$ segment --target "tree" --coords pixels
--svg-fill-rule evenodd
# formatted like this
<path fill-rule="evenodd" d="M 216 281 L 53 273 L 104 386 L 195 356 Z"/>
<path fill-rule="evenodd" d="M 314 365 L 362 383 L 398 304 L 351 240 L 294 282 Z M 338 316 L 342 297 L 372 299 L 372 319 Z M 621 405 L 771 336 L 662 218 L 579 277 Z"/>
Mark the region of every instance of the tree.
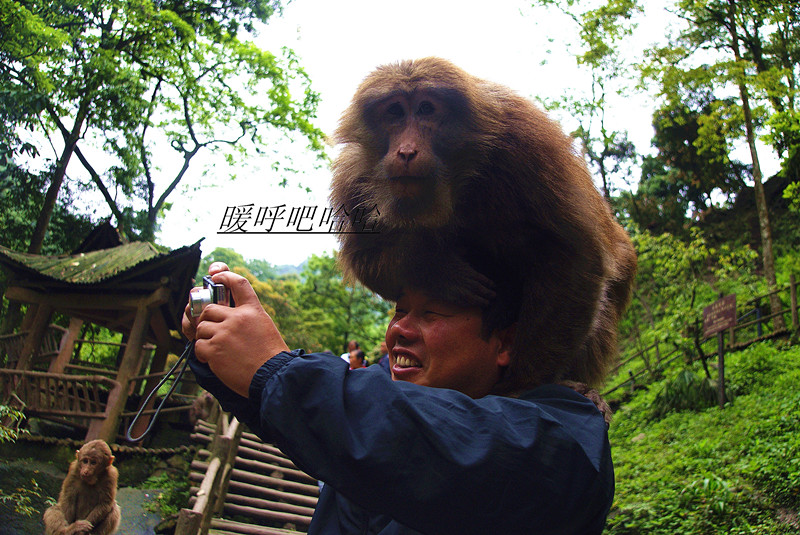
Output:
<path fill-rule="evenodd" d="M 336 263 L 336 255 L 312 256 L 301 274 L 301 283 L 299 295 L 301 305 L 315 311 L 333 323 L 333 332 L 325 341 L 326 348 L 335 351 L 346 346 L 347 340 L 356 339 L 365 350 L 376 345 L 384 337 L 389 318 L 388 315 L 391 305 L 359 284 L 353 286 L 345 285 L 341 272 Z"/>
<path fill-rule="evenodd" d="M 107 204 L 121 231 L 130 237 L 152 239 L 172 193 L 185 176 L 194 157 L 202 151 L 223 151 L 231 164 L 237 155 L 264 153 L 264 140 L 281 132 L 304 136 L 313 150 L 322 152 L 321 134 L 311 123 L 319 99 L 291 51 L 285 50 L 281 59 L 242 39 L 281 9 L 277 0 L 225 0 L 216 3 L 137 0 L 102 2 L 0 1 L 0 96 L 14 95 L 27 101 L 31 111 L 13 125 L 48 139 L 55 156 L 52 176 L 28 251 L 38 253 L 61 187 L 77 160 Z M 176 170 L 162 164 L 171 160 L 162 150 L 168 146 L 177 153 Z"/>
<path fill-rule="evenodd" d="M 580 51 L 574 55 L 579 66 L 589 66 L 591 78 L 589 96 L 584 97 L 564 96 L 559 100 L 546 103 L 548 109 L 564 109 L 580 123 L 573 135 L 581 140 L 588 162 L 600 177 L 602 192 L 607 199 L 611 200 L 612 176 L 627 172 L 630 165 L 636 159 L 636 150 L 624 131 L 610 129 L 606 115 L 611 94 L 609 87 L 622 78 L 626 70 L 626 64 L 619 53 L 625 39 L 630 36 L 635 26 L 632 22 L 633 16 L 641 10 L 635 0 L 609 0 L 592 9 L 584 9 L 585 2 L 573 0 L 536 0 L 535 5 L 552 7 L 562 12 L 575 23 L 579 31 Z"/>
<path fill-rule="evenodd" d="M 255 279 L 263 281 L 277 278 L 274 266 L 264 260 L 247 260 L 239 253 L 232 249 L 228 248 L 217 247 L 210 253 L 201 259 L 195 280 L 199 282 L 204 276 L 208 274 L 208 269 L 211 264 L 215 262 L 223 262 L 232 270 L 238 267 L 245 268 L 250 275 Z"/>
<path fill-rule="evenodd" d="M 728 99 L 698 119 L 702 123 L 695 145 L 702 151 L 719 143 L 719 133 L 729 140 L 743 137 L 749 149 L 761 240 L 764 275 L 770 290 L 776 287 L 771 225 L 763 187 L 760 159 L 756 142 L 757 132 L 764 124 L 771 124 L 771 138 L 778 153 L 796 151 L 798 118 L 794 108 L 798 51 L 796 40 L 798 33 L 798 9 L 795 2 L 775 2 L 720 0 L 680 0 L 674 5 L 677 13 L 686 24 L 669 44 L 651 51 L 650 60 L 643 71 L 644 75 L 660 82 L 660 96 L 673 100 L 687 88 L 697 87 L 698 83 L 711 85 L 721 92 L 736 92 L 738 99 Z M 782 308 L 777 293 L 771 296 L 772 313 L 776 314 Z M 780 119 L 769 119 L 768 105 L 779 114 Z M 779 315 L 774 319 L 776 328 L 783 328 L 783 318 Z"/>
<path fill-rule="evenodd" d="M 329 317 L 323 310 L 316 309 L 304 302 L 301 296 L 301 284 L 298 278 L 294 276 L 266 280 L 258 279 L 246 267 L 235 267 L 233 271 L 247 278 L 251 284 L 262 306 L 272 318 L 288 346 L 292 348 L 302 348 L 309 352 L 322 350 L 328 348 L 327 342 L 334 336 L 335 328 L 333 318 Z"/>
<path fill-rule="evenodd" d="M 642 163 L 640 180 L 635 194 L 627 195 L 619 202 L 639 226 L 655 234 L 667 232 L 686 238 L 690 222 L 705 213 L 712 204 L 713 195 L 723 193 L 730 200 L 746 186 L 746 179 L 751 177 L 749 166 L 731 158 L 731 148 L 728 136 L 719 130 L 722 125 L 717 121 L 706 120 L 716 107 L 732 105 L 730 101 L 717 99 L 706 87 L 698 87 L 698 94 L 685 94 L 665 102 L 653 115 L 654 136 L 651 143 L 658 151 L 655 156 L 645 156 Z M 716 139 L 717 143 L 707 143 L 710 138 Z"/>
<path fill-rule="evenodd" d="M 702 338 L 702 310 L 723 294 L 739 292 L 757 294 L 762 292 L 764 281 L 754 274 L 753 263 L 758 254 L 747 246 L 733 248 L 724 244 L 717 248 L 710 245 L 700 228 L 696 226 L 689 229 L 687 238 L 680 238 L 668 233 L 656 235 L 646 231 L 633 230 L 631 236 L 638 254 L 638 270 L 633 298 L 620 327 L 620 337 L 633 343 L 625 344 L 633 352 L 657 341 L 670 341 L 683 345 L 687 355 L 696 351 Z M 641 329 L 645 324 L 649 328 Z"/>

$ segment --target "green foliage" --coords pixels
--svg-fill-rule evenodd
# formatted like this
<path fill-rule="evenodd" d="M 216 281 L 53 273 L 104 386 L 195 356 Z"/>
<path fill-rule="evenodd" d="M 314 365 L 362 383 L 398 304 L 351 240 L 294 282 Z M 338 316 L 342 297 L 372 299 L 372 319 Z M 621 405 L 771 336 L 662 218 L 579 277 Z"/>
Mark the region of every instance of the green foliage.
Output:
<path fill-rule="evenodd" d="M 146 507 L 150 510 L 159 514 L 164 518 L 177 514 L 189 503 L 191 482 L 188 477 L 188 471 L 181 475 L 168 471 L 160 471 L 147 479 L 141 486 L 148 489 L 160 489 L 161 491 L 156 497 L 154 501 L 146 503 Z"/>
<path fill-rule="evenodd" d="M 15 442 L 18 436 L 18 425 L 24 418 L 24 414 L 21 412 L 7 405 L 0 404 L 0 443 L 7 442 Z"/>
<path fill-rule="evenodd" d="M 80 338 L 93 341 L 97 343 L 88 342 L 79 344 L 76 348 L 76 353 L 72 358 L 81 361 L 101 365 L 112 369 L 116 368 L 119 355 L 122 350 L 119 345 L 122 341 L 122 334 L 90 323 L 84 323 L 81 329 Z"/>
<path fill-rule="evenodd" d="M 314 314 L 331 323 L 332 328 L 325 334 L 324 347 L 337 352 L 340 348 L 344 349 L 349 339 L 356 339 L 365 350 L 375 346 L 384 338 L 391 305 L 359 284 L 351 285 L 344 282 L 334 254 L 329 256 L 312 256 L 301 274 L 302 282 L 299 289 L 300 303 Z"/>
<path fill-rule="evenodd" d="M 687 241 L 670 234 L 653 235 L 649 232 L 632 229 L 632 238 L 638 254 L 638 268 L 635 294 L 620 328 L 622 338 L 634 342 L 626 345 L 633 351 L 657 341 L 684 339 L 692 340 L 699 330 L 696 322 L 701 316 L 703 308 L 718 298 L 719 294 L 737 293 L 747 295 L 764 289 L 763 281 L 757 275 L 757 254 L 748 247 L 711 246 L 699 227 L 691 227 Z M 643 332 L 645 326 L 651 327 Z"/>
<path fill-rule="evenodd" d="M 653 144 L 658 150 L 657 156 L 650 158 L 642 168 L 642 177 L 633 200 L 632 217 L 642 227 L 655 231 L 664 230 L 684 235 L 689 211 L 704 213 L 712 204 L 712 193 L 720 192 L 731 198 L 743 188 L 750 177 L 750 169 L 740 162 L 729 159 L 731 148 L 726 136 L 719 130 L 725 125 L 712 119 L 718 111 L 729 106 L 731 101 L 724 102 L 716 99 L 705 89 L 698 88 L 698 94 L 682 95 L 680 100 L 666 103 L 654 113 L 653 122 L 655 130 Z M 661 208 L 654 212 L 650 207 Z"/>
<path fill-rule="evenodd" d="M 11 489 L 0 489 L 0 503 L 11 507 L 15 514 L 31 517 L 39 512 L 33 503 L 40 501 L 45 497 L 42 490 L 33 478 L 26 485 Z M 18 425 L 25 418 L 23 413 L 9 406 L 0 404 L 0 443 L 17 441 L 18 433 Z"/>
<path fill-rule="evenodd" d="M 263 281 L 276 278 L 277 276 L 274 266 L 263 260 L 245 260 L 243 256 L 234 250 L 227 248 L 218 247 L 201 259 L 195 279 L 199 285 L 203 277 L 208 274 L 208 269 L 211 264 L 215 262 L 223 262 L 231 269 L 239 267 L 247 269 L 256 279 Z"/>
<path fill-rule="evenodd" d="M 722 515 L 729 512 L 731 504 L 734 500 L 735 496 L 731 489 L 729 484 L 718 476 L 713 475 L 691 482 L 680 494 L 680 502 L 683 507 L 690 508 L 702 508 L 707 516 Z"/>
<path fill-rule="evenodd" d="M 20 155 L 10 142 L 5 148 L 3 140 L 13 141 L 13 132 L 22 129 L 34 130 L 33 139 L 44 139 L 43 147 L 63 147 L 57 157 L 65 165 L 56 167 L 53 184 L 58 188 L 69 167 L 69 176 L 89 175 L 90 183 L 103 197 L 122 232 L 129 237 L 152 239 L 169 204 L 168 198 L 186 176 L 192 159 L 201 151 L 218 152 L 233 166 L 246 155 L 265 155 L 268 142 L 282 136 L 305 140 L 311 150 L 323 155 L 322 134 L 312 123 L 319 99 L 293 52 L 287 49 L 277 55 L 260 49 L 247 39 L 282 6 L 278 0 L 202 2 L 154 2 L 150 0 L 123 2 L 35 2 L 2 0 L 0 10 L 0 101 L 11 104 L 0 116 L 0 166 Z M 41 167 L 42 157 L 35 146 L 24 158 L 27 168 Z M 290 160 L 276 155 L 275 159 L 288 171 L 292 168 Z M 155 190 L 158 183 L 167 185 L 161 192 Z M 175 166 L 161 164 L 173 159 Z M 163 151 L 174 151 L 172 159 Z"/>
<path fill-rule="evenodd" d="M 800 445 L 797 430 L 800 425 L 800 395 L 796 387 L 800 378 L 800 347 L 763 341 L 743 351 L 728 354 L 725 360 L 729 381 L 741 387 L 739 395 L 723 409 L 713 406 L 695 411 L 670 412 L 661 419 L 651 420 L 649 411 L 654 399 L 670 378 L 639 392 L 616 413 L 610 430 L 616 477 L 615 501 L 606 527 L 606 534 L 672 535 L 676 533 L 711 534 L 795 534 L 797 528 L 775 513 L 781 507 L 796 511 L 800 507 Z"/>
<path fill-rule="evenodd" d="M 5 172 L 0 171 L 0 204 L 3 208 L 0 212 L 0 228 L 5 229 L 0 239 L 0 244 L 18 251 L 26 251 L 35 223 L 44 201 L 44 195 L 50 175 L 49 171 L 38 174 L 29 173 L 11 163 Z M 63 191 L 52 217 L 50 231 L 43 245 L 42 254 L 62 254 L 70 252 L 78 246 L 95 224 L 89 214 L 76 213 L 68 207 L 74 203 L 80 192 L 66 186 Z"/>
<path fill-rule="evenodd" d="M 701 156 L 706 155 L 710 166 L 721 164 L 730 152 L 728 148 L 732 141 L 743 137 L 745 119 L 739 84 L 747 90 L 755 126 L 780 156 L 793 153 L 800 142 L 800 129 L 794 102 L 798 76 L 800 72 L 800 49 L 796 37 L 800 27 L 800 13 L 795 2 L 744 2 L 679 0 L 674 2 L 672 8 L 683 23 L 667 43 L 648 50 L 641 70 L 643 79 L 656 81 L 666 109 L 689 108 L 695 116 L 697 137 L 689 140 Z M 736 99 L 724 98 L 732 93 L 737 95 Z M 732 20 L 735 24 L 736 40 L 733 31 Z"/>
<path fill-rule="evenodd" d="M 44 499 L 44 493 L 33 477 L 26 485 L 15 489 L 9 494 L 5 494 L 0 490 L 0 503 L 5 504 L 11 504 L 15 513 L 22 516 L 31 517 L 40 513 L 34 502 L 38 502 Z"/>
<path fill-rule="evenodd" d="M 632 18 L 643 10 L 636 0 L 609 0 L 587 7 L 587 3 L 570 0 L 535 0 L 534 5 L 552 8 L 562 13 L 576 26 L 578 33 L 577 49 L 574 53 L 577 64 L 588 68 L 591 74 L 591 85 L 584 90 L 585 96 L 564 95 L 561 99 L 544 103 L 547 108 L 563 110 L 580 123 L 573 135 L 582 142 L 588 163 L 599 176 L 604 196 L 611 198 L 613 176 L 618 176 L 627 181 L 637 157 L 634 145 L 628 140 L 626 132 L 614 129 L 611 125 L 613 118 L 607 117 L 608 99 L 614 92 L 614 88 L 629 67 L 620 57 L 621 46 L 631 35 L 635 25 Z M 616 92 L 623 92 L 622 88 L 616 86 Z M 563 33 L 559 25 L 559 38 Z"/>
<path fill-rule="evenodd" d="M 716 383 L 705 377 L 699 376 L 689 370 L 683 370 L 674 378 L 664 381 L 652 405 L 652 418 L 661 418 L 672 411 L 693 410 L 699 410 L 714 406 L 717 401 L 717 388 Z"/>
<path fill-rule="evenodd" d="M 800 182 L 794 182 L 787 186 L 783 193 L 783 198 L 789 202 L 789 209 L 795 212 L 800 212 Z"/>

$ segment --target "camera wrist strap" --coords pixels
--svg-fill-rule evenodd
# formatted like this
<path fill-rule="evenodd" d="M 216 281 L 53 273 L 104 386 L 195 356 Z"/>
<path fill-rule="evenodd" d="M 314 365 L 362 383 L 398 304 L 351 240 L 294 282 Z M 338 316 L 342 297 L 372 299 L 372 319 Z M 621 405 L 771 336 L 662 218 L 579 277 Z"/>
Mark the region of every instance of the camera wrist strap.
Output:
<path fill-rule="evenodd" d="M 164 405 L 171 395 L 183 377 L 194 349 L 194 340 L 188 342 L 183 352 L 176 362 L 172 367 L 147 396 L 136 415 L 131 422 L 126 432 L 126 438 L 128 441 L 135 442 L 139 441 L 149 433 L 158 417 Z M 148 426 L 140 436 L 136 437 L 131 436 L 134 427 L 150 400 L 169 379 L 173 373 L 182 363 L 182 366 L 169 389 L 152 416 Z"/>

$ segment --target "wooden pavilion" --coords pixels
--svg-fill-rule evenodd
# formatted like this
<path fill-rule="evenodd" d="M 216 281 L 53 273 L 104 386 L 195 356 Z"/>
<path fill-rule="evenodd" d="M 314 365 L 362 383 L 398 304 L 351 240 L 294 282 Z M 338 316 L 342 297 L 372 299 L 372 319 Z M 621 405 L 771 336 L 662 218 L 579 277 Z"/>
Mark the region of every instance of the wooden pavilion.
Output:
<path fill-rule="evenodd" d="M 10 275 L 5 297 L 28 305 L 20 332 L 0 337 L 6 358 L 4 368 L 0 369 L 0 400 L 17 406 L 29 414 L 61 418 L 67 421 L 86 422 L 86 440 L 100 438 L 112 443 L 118 438 L 123 414 L 130 395 L 146 380 L 144 392 L 149 392 L 161 377 L 169 353 L 181 354 L 185 343 L 180 336 L 180 323 L 187 297 L 200 261 L 200 242 L 171 251 L 147 242 L 121 243 L 110 225 L 105 224 L 94 231 L 80 248 L 70 255 L 46 256 L 25 254 L 0 246 L 0 264 Z M 123 334 L 117 369 L 108 378 L 89 368 L 70 364 L 76 341 L 85 321 Z M 69 327 L 54 332 L 50 323 L 55 312 L 69 317 Z M 154 349 L 149 374 L 141 375 L 146 348 Z"/>

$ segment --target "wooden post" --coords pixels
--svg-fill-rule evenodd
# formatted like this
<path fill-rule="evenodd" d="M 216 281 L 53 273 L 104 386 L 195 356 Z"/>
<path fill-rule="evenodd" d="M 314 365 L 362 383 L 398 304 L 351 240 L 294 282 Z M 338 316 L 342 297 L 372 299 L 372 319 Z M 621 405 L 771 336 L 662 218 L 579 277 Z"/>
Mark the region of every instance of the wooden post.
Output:
<path fill-rule="evenodd" d="M 90 423 L 84 440 L 88 442 L 95 439 L 102 438 L 103 429 L 109 414 L 117 404 L 122 392 L 122 387 L 114 380 L 114 385 L 109 392 L 108 398 L 106 403 L 105 418 L 101 419 L 93 418 Z"/>
<path fill-rule="evenodd" d="M 213 509 L 213 515 L 222 515 L 233 468 L 238 454 L 238 447 L 244 427 L 239 421 L 231 416 L 231 424 L 227 433 L 230 438 L 230 442 L 227 447 L 226 456 L 223 460 L 224 464 L 224 470 L 219 485 L 219 489 L 216 502 Z"/>
<path fill-rule="evenodd" d="M 180 511 L 177 524 L 175 531 L 175 535 L 196 535 L 199 533 L 201 524 L 203 519 L 203 514 L 192 509 L 185 508 Z"/>
<path fill-rule="evenodd" d="M 48 326 L 53 310 L 51 306 L 44 304 L 40 304 L 37 309 L 31 327 L 30 331 L 24 342 L 16 367 L 17 370 L 29 370 L 33 359 L 38 355 L 42 340 Z"/>
<path fill-rule="evenodd" d="M 143 407 L 142 405 L 149 394 L 157 385 L 160 381 L 161 377 L 152 377 L 147 380 L 142 401 L 138 409 L 144 411 L 151 410 L 155 405 L 157 396 L 151 397 L 147 405 Z M 149 425 L 153 415 L 147 414 L 142 414 L 137 421 L 130 433 L 131 437 L 137 437 L 142 435 Z M 154 365 L 160 363 L 160 368 L 157 369 L 152 366 L 148 373 L 154 373 L 157 371 L 163 371 L 165 361 L 168 348 L 164 345 L 158 345 L 156 348 L 156 354 L 153 360 Z"/>
<path fill-rule="evenodd" d="M 108 417 L 104 422 L 100 438 L 110 443 L 115 441 L 120 422 L 121 416 L 128 398 L 130 378 L 136 375 L 137 371 L 136 367 L 139 363 L 139 357 L 143 347 L 151 313 L 149 307 L 144 303 L 138 306 L 128 342 L 116 379 L 120 384 L 121 388 L 120 395 L 113 407 L 109 409 Z"/>
<path fill-rule="evenodd" d="M 51 373 L 64 373 L 65 366 L 70 362 L 74 349 L 75 341 L 78 339 L 83 322 L 83 320 L 72 317 L 70 321 L 67 333 L 62 338 L 59 353 L 56 358 L 52 360 L 48 371 Z"/>
<path fill-rule="evenodd" d="M 725 398 L 725 387 L 724 364 L 724 331 L 717 332 L 718 342 L 718 402 L 720 408 L 724 408 Z"/>

